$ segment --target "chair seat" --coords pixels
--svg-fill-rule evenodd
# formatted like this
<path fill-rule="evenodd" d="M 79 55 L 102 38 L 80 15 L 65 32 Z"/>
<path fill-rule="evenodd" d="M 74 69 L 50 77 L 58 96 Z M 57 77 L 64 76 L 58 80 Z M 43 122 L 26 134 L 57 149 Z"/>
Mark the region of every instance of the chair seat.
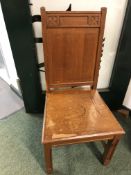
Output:
<path fill-rule="evenodd" d="M 44 143 L 49 143 L 49 142 L 57 144 L 56 145 L 64 143 L 63 142 L 67 143 L 71 141 L 69 140 L 76 140 L 91 141 L 95 138 L 95 140 L 101 140 L 110 139 L 115 135 L 124 134 L 124 131 L 120 125 L 111 112 L 102 99 L 97 91 L 98 90 L 77 90 L 73 89 L 75 90 L 58 91 L 52 92 L 46 94 L 46 102 L 44 118 L 44 123 L 42 141 Z"/>

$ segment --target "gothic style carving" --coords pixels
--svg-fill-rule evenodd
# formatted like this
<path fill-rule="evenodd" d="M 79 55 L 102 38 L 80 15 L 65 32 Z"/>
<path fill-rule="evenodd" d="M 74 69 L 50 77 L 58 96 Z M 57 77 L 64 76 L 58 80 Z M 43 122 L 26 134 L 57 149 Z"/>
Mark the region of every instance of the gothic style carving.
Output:
<path fill-rule="evenodd" d="M 101 69 L 101 65 L 103 53 L 104 44 L 105 40 L 105 38 L 103 38 L 102 43 L 101 54 L 100 58 L 100 62 L 99 69 Z"/>
<path fill-rule="evenodd" d="M 86 15 L 82 16 L 78 16 L 80 17 L 74 15 L 72 16 L 63 16 L 59 15 L 55 16 L 48 16 L 47 19 L 47 26 L 50 27 L 68 27 L 72 26 L 76 27 L 81 26 L 86 26 L 90 27 L 95 26 L 97 27 L 100 26 L 100 16 L 98 15 L 88 15 L 88 13 L 86 17 Z"/>
<path fill-rule="evenodd" d="M 105 38 L 103 38 L 102 44 L 101 57 L 103 56 L 103 50 L 104 46 Z"/>
<path fill-rule="evenodd" d="M 100 20 L 99 16 L 87 16 L 87 24 L 90 25 L 99 25 L 100 21 Z"/>
<path fill-rule="evenodd" d="M 57 26 L 59 24 L 58 17 L 59 16 L 49 16 L 47 19 L 47 26 Z"/>

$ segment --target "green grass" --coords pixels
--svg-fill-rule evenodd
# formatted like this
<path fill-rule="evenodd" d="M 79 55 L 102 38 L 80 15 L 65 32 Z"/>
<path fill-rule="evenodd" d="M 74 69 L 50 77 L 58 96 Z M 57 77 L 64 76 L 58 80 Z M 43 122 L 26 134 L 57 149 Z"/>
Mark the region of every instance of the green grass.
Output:
<path fill-rule="evenodd" d="M 45 175 L 43 148 L 41 144 L 42 116 L 43 115 L 36 115 L 26 114 L 23 109 L 3 120 L 0 120 L 0 175 Z M 53 157 L 54 175 L 131 175 L 131 143 L 130 139 L 131 135 L 131 122 L 130 118 L 126 119 L 118 116 L 118 118 L 126 130 L 126 134 L 120 142 L 118 146 L 114 156 L 111 162 L 107 167 L 103 166 L 99 160 L 101 159 L 101 154 L 99 150 L 104 151 L 100 143 L 76 144 L 78 145 L 65 146 L 53 149 Z"/>

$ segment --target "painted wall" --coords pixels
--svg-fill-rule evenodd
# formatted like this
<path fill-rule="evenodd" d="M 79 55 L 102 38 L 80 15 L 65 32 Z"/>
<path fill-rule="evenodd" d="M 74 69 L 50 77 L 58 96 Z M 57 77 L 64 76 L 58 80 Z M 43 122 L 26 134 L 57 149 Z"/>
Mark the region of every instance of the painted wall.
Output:
<path fill-rule="evenodd" d="M 113 66 L 117 48 L 120 35 L 124 17 L 127 3 L 127 0 L 98 0 L 81 0 L 83 1 L 77 0 L 54 0 L 56 1 L 48 0 L 39 0 L 41 1 L 35 0 L 31 0 L 29 1 L 33 4 L 31 7 L 31 11 L 32 15 L 40 14 L 40 7 L 42 6 L 46 7 L 47 10 L 63 10 L 63 11 L 67 9 L 70 3 L 72 4 L 72 10 L 77 11 L 96 10 L 100 10 L 101 7 L 107 7 L 107 16 L 106 20 L 105 33 L 104 35 L 106 39 L 105 44 L 102 60 L 101 64 L 101 68 L 99 73 L 98 88 L 107 88 L 109 85 L 109 83 Z M 42 37 L 41 27 L 41 23 L 37 22 L 33 24 L 36 38 L 37 37 Z M 38 59 L 39 63 L 43 62 L 43 51 L 42 44 L 37 44 Z M 41 78 L 43 89 L 45 89 L 44 73 L 39 73 L 41 74 Z"/>
<path fill-rule="evenodd" d="M 0 5 L 0 43 L 2 55 L 4 62 L 5 65 L 8 72 L 8 75 L 9 79 L 6 78 L 8 84 L 11 85 L 11 84 L 19 91 L 18 85 L 17 84 L 17 80 L 18 78 L 14 62 L 12 52 L 10 45 L 10 44 L 6 28 L 3 15 L 1 7 L 1 2 Z"/>
<path fill-rule="evenodd" d="M 127 90 L 123 103 L 123 105 L 127 107 L 127 108 L 131 110 L 131 78 L 127 89 Z"/>

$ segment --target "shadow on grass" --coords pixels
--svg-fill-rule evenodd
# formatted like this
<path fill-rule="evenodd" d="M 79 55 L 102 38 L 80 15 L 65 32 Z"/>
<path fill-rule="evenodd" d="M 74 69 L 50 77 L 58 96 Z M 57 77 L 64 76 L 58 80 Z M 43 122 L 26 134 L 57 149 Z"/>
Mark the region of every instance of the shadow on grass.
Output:
<path fill-rule="evenodd" d="M 41 142 L 42 132 L 43 120 L 43 116 L 42 114 L 32 115 L 32 114 L 28 117 L 30 118 L 31 116 L 31 120 L 29 120 L 29 122 L 25 129 L 26 131 L 25 130 L 26 136 L 26 140 L 24 142 L 25 146 L 29 149 L 30 152 L 36 160 L 40 166 L 43 171 L 45 171 L 44 158 L 43 146 Z"/>
<path fill-rule="evenodd" d="M 130 137 L 131 135 L 131 118 L 129 115 L 127 118 L 123 117 L 120 113 L 116 112 L 114 112 L 114 114 L 116 117 L 116 118 L 121 125 L 125 131 L 125 134 L 122 138 L 122 142 L 127 149 L 131 152 L 131 141 Z"/>
<path fill-rule="evenodd" d="M 95 142 L 89 142 L 91 143 L 87 143 L 86 145 L 91 151 L 93 155 L 94 153 L 94 155 L 100 162 L 102 165 L 102 154 L 98 148 Z"/>

